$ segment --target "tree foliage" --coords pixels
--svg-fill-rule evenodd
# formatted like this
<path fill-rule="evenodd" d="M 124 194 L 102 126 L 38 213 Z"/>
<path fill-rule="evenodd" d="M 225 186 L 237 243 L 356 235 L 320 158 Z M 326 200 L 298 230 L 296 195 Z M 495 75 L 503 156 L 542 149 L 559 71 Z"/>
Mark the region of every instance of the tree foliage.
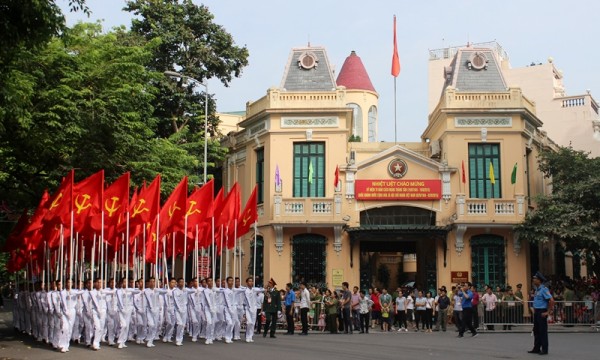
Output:
<path fill-rule="evenodd" d="M 583 251 L 593 254 L 596 260 L 592 265 L 596 274 L 600 273 L 600 158 L 590 158 L 589 154 L 569 148 L 560 148 L 559 152 L 548 151 L 541 154 L 539 160 L 539 168 L 545 176 L 551 179 L 552 194 L 540 196 L 536 199 L 536 208 L 528 213 L 524 222 L 516 227 L 516 232 L 520 238 L 534 242 L 547 242 L 550 238 L 561 242 L 566 250 L 574 252 Z"/>

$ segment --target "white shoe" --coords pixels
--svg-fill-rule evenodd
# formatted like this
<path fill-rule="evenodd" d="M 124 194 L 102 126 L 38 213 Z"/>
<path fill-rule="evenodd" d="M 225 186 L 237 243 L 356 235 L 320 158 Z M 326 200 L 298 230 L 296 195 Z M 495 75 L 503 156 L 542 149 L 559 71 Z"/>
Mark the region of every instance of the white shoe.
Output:
<path fill-rule="evenodd" d="M 117 347 L 118 349 L 122 349 L 126 346 L 123 345 L 125 344 L 119 343 Z"/>
<path fill-rule="evenodd" d="M 208 340 L 208 338 L 205 342 L 206 345 L 211 345 L 213 343 L 212 340 Z"/>
<path fill-rule="evenodd" d="M 234 342 L 230 339 L 226 339 L 225 342 L 227 344 L 231 344 Z"/>
<path fill-rule="evenodd" d="M 155 347 L 155 346 L 152 341 L 149 341 L 146 346 L 149 348 L 154 347 Z"/>
<path fill-rule="evenodd" d="M 192 341 L 193 342 L 197 342 L 197 338 L 192 338 L 191 342 Z"/>
<path fill-rule="evenodd" d="M 240 337 L 236 337 L 232 339 L 235 341 L 238 341 L 242 339 Z"/>
<path fill-rule="evenodd" d="M 167 343 L 168 341 L 168 340 L 166 337 L 162 339 L 163 344 L 164 343 Z"/>
<path fill-rule="evenodd" d="M 60 351 L 62 353 L 66 353 L 68 350 L 65 348 L 61 348 Z"/>
<path fill-rule="evenodd" d="M 92 346 L 92 350 L 96 351 L 100 350 L 100 347 L 98 347 Z"/>
<path fill-rule="evenodd" d="M 182 343 L 180 342 L 178 342 L 174 345 L 178 346 L 182 346 Z"/>

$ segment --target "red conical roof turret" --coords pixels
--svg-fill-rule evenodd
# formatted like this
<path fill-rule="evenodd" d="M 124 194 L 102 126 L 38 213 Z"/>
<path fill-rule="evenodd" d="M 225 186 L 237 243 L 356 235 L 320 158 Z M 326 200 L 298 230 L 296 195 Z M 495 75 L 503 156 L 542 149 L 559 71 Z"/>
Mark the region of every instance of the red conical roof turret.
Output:
<path fill-rule="evenodd" d="M 350 55 L 346 59 L 341 69 L 336 82 L 338 86 L 344 86 L 348 89 L 359 90 L 366 90 L 376 92 L 375 88 L 373 86 L 366 70 L 359 56 L 357 56 L 355 51 L 352 51 Z"/>

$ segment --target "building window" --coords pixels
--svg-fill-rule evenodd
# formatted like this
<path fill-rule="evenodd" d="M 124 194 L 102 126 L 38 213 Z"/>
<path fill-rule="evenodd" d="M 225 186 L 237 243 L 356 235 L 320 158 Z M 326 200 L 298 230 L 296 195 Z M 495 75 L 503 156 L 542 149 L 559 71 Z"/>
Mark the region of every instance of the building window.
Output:
<path fill-rule="evenodd" d="M 264 286 L 264 242 L 262 236 L 257 236 L 256 239 L 256 276 L 258 276 L 261 282 L 254 285 L 258 287 Z M 248 272 L 252 277 L 254 273 L 254 255 L 255 251 L 254 246 L 254 242 L 251 242 L 250 247 L 250 261 L 248 267 Z"/>
<path fill-rule="evenodd" d="M 371 106 L 369 110 L 368 117 L 368 142 L 377 142 L 377 107 L 375 106 Z"/>
<path fill-rule="evenodd" d="M 503 237 L 492 235 L 479 235 L 471 238 L 470 242 L 471 248 L 472 274 L 472 281 L 479 289 L 486 285 L 503 287 L 506 285 L 505 264 L 505 243 Z"/>
<path fill-rule="evenodd" d="M 353 109 L 352 122 L 352 134 L 355 138 L 359 136 L 362 140 L 363 135 L 362 114 L 362 110 L 360 106 L 358 104 L 354 103 L 350 103 L 346 105 Z"/>
<path fill-rule="evenodd" d="M 500 144 L 469 144 L 469 186 L 471 198 L 502 198 L 500 150 Z M 493 165 L 493 171 L 490 170 Z"/>
<path fill-rule="evenodd" d="M 326 286 L 326 246 L 327 240 L 324 236 L 313 234 L 301 234 L 293 237 L 292 260 L 292 276 L 294 284 L 298 284 L 304 282 L 322 288 Z"/>
<path fill-rule="evenodd" d="M 264 147 L 256 150 L 256 174 L 257 196 L 257 203 L 261 205 L 264 201 Z"/>
<path fill-rule="evenodd" d="M 304 143 L 294 143 L 294 170 L 293 197 L 325 197 L 325 143 L 321 142 L 308 142 Z"/>

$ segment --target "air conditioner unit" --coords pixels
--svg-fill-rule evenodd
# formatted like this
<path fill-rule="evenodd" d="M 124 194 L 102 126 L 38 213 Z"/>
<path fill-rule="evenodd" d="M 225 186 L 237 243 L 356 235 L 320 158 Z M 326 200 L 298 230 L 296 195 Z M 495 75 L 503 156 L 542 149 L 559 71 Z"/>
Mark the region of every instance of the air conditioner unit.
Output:
<path fill-rule="evenodd" d="M 441 152 L 441 144 L 439 140 L 432 140 L 430 143 L 430 150 L 431 154 L 430 157 L 433 158 L 440 158 Z"/>

